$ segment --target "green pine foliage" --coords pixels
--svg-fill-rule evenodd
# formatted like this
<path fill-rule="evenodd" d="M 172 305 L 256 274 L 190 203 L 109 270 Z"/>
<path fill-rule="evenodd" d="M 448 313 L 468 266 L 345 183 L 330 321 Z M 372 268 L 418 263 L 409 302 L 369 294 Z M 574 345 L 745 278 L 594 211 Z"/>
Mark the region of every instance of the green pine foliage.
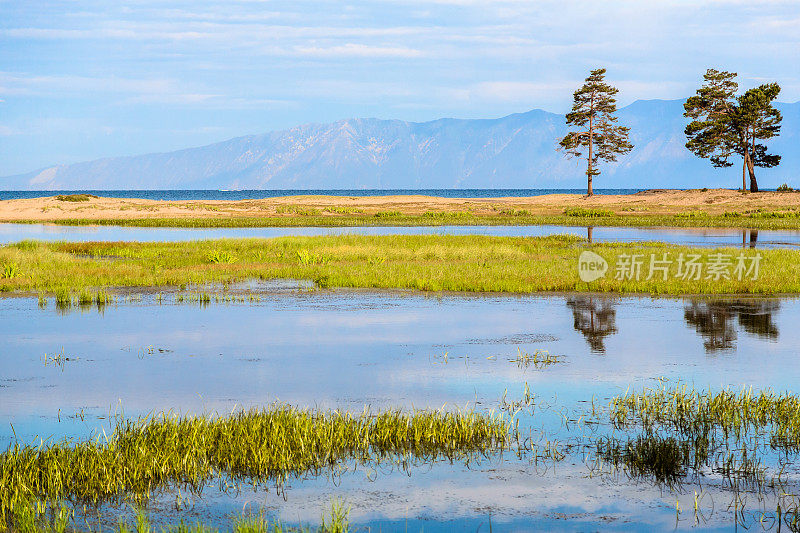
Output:
<path fill-rule="evenodd" d="M 558 144 L 571 157 L 587 157 L 587 195 L 593 195 L 592 183 L 593 177 L 600 174 L 598 164 L 600 160 L 611 162 L 616 161 L 616 156 L 630 151 L 634 147 L 628 140 L 629 128 L 617 125 L 615 95 L 620 91 L 604 82 L 606 69 L 597 69 L 592 71 L 582 87 L 575 92 L 572 111 L 565 116 L 567 125 L 577 129 L 569 132 Z"/>
<path fill-rule="evenodd" d="M 782 89 L 777 83 L 764 84 L 749 90 L 737 97 L 738 84 L 735 80 L 736 73 L 708 69 L 704 77 L 704 85 L 684 103 L 685 116 L 693 120 L 684 128 L 687 139 L 686 148 L 699 157 L 708 158 L 715 167 L 728 167 L 732 165 L 730 159 L 735 154 L 743 158 L 742 189 L 746 190 L 746 172 L 749 176 L 751 192 L 759 192 L 754 167 L 774 167 L 780 163 L 780 156 L 767 153 L 766 146 L 758 142 L 776 136 L 780 133 L 781 113 L 771 105 Z"/>

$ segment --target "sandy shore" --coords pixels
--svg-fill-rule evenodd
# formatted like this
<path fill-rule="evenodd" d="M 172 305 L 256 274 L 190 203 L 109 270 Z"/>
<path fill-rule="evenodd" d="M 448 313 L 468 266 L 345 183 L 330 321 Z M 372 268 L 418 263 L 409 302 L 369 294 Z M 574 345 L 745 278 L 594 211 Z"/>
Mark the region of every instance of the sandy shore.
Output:
<path fill-rule="evenodd" d="M 106 220 L 162 218 L 273 217 L 289 217 L 312 213 L 332 217 L 359 214 L 368 215 L 383 211 L 397 211 L 404 214 L 421 214 L 427 211 L 443 212 L 468 211 L 476 215 L 492 215 L 508 209 L 524 209 L 535 215 L 558 215 L 567 207 L 605 209 L 626 215 L 666 215 L 690 211 L 701 211 L 713 215 L 732 211 L 743 212 L 754 210 L 792 210 L 800 208 L 800 194 L 771 192 L 747 193 L 723 189 L 676 191 L 653 190 L 630 195 L 597 195 L 590 197 L 573 194 L 556 194 L 532 197 L 516 197 L 481 199 L 420 196 L 375 196 L 369 197 L 295 196 L 256 200 L 224 201 L 165 201 L 98 197 L 79 202 L 60 200 L 54 196 L 36 198 L 0 201 L 0 221 L 60 221 L 72 219 L 102 219 Z"/>

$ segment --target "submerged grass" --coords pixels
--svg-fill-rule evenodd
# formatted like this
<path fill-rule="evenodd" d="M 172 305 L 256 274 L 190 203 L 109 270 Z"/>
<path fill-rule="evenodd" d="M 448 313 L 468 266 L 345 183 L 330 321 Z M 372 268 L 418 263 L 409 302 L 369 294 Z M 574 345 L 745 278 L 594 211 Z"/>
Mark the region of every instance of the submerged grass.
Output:
<path fill-rule="evenodd" d="M 7 523 L 14 515 L 15 509 L 32 501 L 66 501 L 94 505 L 127 501 L 140 504 L 159 491 L 174 489 L 199 494 L 205 485 L 218 478 L 225 485 L 249 484 L 259 487 L 275 484 L 280 488 L 289 477 L 331 473 L 348 461 L 366 464 L 394 461 L 407 465 L 441 459 L 468 461 L 506 447 L 510 426 L 503 416 L 476 412 L 416 411 L 407 413 L 394 410 L 372 413 L 367 410 L 357 415 L 338 411 L 302 410 L 278 404 L 268 409 L 242 411 L 223 417 L 180 416 L 162 415 L 136 419 L 118 419 L 113 435 L 88 441 L 45 443 L 35 446 L 16 443 L 0 456 L 0 524 Z"/>
<path fill-rule="evenodd" d="M 96 291 L 114 287 L 177 286 L 242 281 L 250 279 L 288 279 L 311 280 L 321 287 L 391 288 L 437 291 L 503 292 L 576 291 L 661 294 L 778 293 L 800 293 L 800 252 L 792 250 L 755 250 L 695 248 L 654 243 L 605 243 L 590 247 L 609 262 L 609 272 L 602 278 L 590 283 L 579 281 L 578 256 L 587 248 L 586 241 L 574 236 L 530 237 L 509 237 L 428 235 L 354 236 L 354 235 L 201 241 L 177 243 L 64 243 L 26 242 L 0 247 L 0 263 L 15 263 L 23 274 L 0 279 L 0 290 L 55 293 L 58 305 L 85 289 Z M 728 276 L 711 276 L 702 268 L 697 276 L 677 277 L 680 255 L 705 265 L 726 257 Z M 639 276 L 617 276 L 616 262 L 627 256 L 629 264 L 634 256 L 639 265 Z M 733 269 L 741 253 L 749 267 L 759 257 L 757 280 L 751 272 L 738 280 Z M 668 270 L 648 277 L 651 257 L 661 261 L 666 255 L 672 261 Z"/>
<path fill-rule="evenodd" d="M 229 531 L 236 533 L 343 533 L 351 531 L 350 520 L 350 508 L 340 500 L 334 499 L 328 509 L 323 510 L 319 527 L 298 525 L 290 526 L 285 525 L 278 519 L 270 519 L 262 512 L 257 514 L 245 513 L 231 517 Z M 16 533 L 66 533 L 66 531 L 79 531 L 85 528 L 76 527 L 74 510 L 62 502 L 37 502 L 17 506 L 7 525 L 0 524 L 0 530 L 9 529 Z M 208 526 L 200 522 L 188 523 L 182 519 L 176 524 L 163 526 L 159 529 L 152 526 L 150 518 L 144 509 L 137 509 L 131 524 L 120 519 L 116 527 L 109 530 L 114 533 L 217 533 L 218 529 Z M 93 531 L 90 526 L 86 531 Z"/>

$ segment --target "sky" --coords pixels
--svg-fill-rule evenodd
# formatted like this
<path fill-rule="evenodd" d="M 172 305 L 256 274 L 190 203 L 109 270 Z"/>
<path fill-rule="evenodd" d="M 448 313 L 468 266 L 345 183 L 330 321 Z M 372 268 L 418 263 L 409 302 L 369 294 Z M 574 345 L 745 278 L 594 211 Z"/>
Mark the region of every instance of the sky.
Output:
<path fill-rule="evenodd" d="M 425 121 L 443 117 L 492 118 L 537 108 L 559 113 L 567 112 L 573 92 L 592 68 L 607 67 L 607 80 L 620 89 L 620 106 L 641 99 L 677 99 L 693 95 L 708 67 L 738 72 L 742 89 L 775 80 L 784 88 L 779 101 L 800 101 L 800 0 L 446 0 L 286 1 L 242 0 L 214 1 L 0 0 L 0 176 L 102 157 L 174 150 L 307 123 L 362 117 Z"/>

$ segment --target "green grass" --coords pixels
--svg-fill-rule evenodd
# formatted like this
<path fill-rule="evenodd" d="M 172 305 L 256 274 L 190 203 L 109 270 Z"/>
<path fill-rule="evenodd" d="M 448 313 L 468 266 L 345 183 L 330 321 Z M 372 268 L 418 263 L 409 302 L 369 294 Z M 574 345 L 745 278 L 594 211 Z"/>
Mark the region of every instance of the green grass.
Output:
<path fill-rule="evenodd" d="M 563 214 L 572 217 L 594 218 L 603 217 L 612 217 L 616 215 L 613 211 L 600 209 L 590 209 L 577 207 L 575 208 L 570 208 L 564 209 Z"/>
<path fill-rule="evenodd" d="M 184 286 L 261 279 L 293 279 L 314 281 L 319 287 L 390 288 L 435 291 L 496 292 L 521 293 L 563 291 L 664 294 L 800 293 L 800 252 L 792 250 L 756 250 L 693 248 L 652 243 L 595 245 L 589 248 L 608 260 L 609 270 L 605 277 L 587 284 L 578 278 L 578 255 L 587 248 L 586 242 L 574 236 L 532 237 L 446 236 L 345 236 L 335 236 L 203 241 L 176 243 L 60 243 L 26 242 L 0 247 L 0 263 L 15 263 L 22 274 L 0 280 L 0 291 L 26 291 L 56 295 L 56 305 L 66 305 L 85 290 L 96 291 L 127 287 Z M 748 260 L 760 253 L 759 279 L 709 279 L 704 269 L 699 280 L 676 278 L 678 256 L 696 255 L 699 263 L 709 263 L 720 252 L 735 264 L 740 253 Z M 617 260 L 636 254 L 642 263 L 640 279 L 615 279 Z M 647 281 L 651 254 L 658 260 L 666 253 L 672 261 L 666 281 L 660 272 Z M 236 262 L 216 261 L 212 258 L 236 258 Z"/>
<path fill-rule="evenodd" d="M 163 218 L 114 219 L 94 219 L 88 218 L 41 220 L 30 221 L 6 220 L 0 222 L 31 223 L 45 223 L 80 226 L 175 227 L 192 228 L 321 227 L 404 226 L 481 225 L 499 226 L 506 225 L 555 225 L 578 226 L 645 227 L 717 227 L 763 229 L 800 229 L 800 218 L 791 211 L 770 211 L 777 216 L 764 216 L 757 213 L 744 213 L 733 216 L 722 214 L 709 214 L 699 211 L 666 215 L 655 215 L 630 212 L 619 214 L 604 210 L 586 209 L 587 214 L 579 214 L 580 210 L 570 210 L 570 214 L 540 215 L 517 209 L 502 210 L 495 214 L 484 214 L 457 212 L 442 214 L 403 214 L 398 211 L 388 211 L 371 214 L 360 213 L 344 208 L 340 217 L 338 208 L 325 208 L 327 212 L 338 215 L 318 215 L 309 210 L 287 210 L 296 216 Z"/>
<path fill-rule="evenodd" d="M 334 472 L 336 467 L 352 461 L 362 464 L 396 463 L 399 468 L 443 459 L 468 463 L 473 459 L 505 448 L 509 438 L 510 425 L 502 416 L 468 411 L 422 411 L 404 412 L 393 410 L 372 413 L 367 410 L 358 415 L 337 411 L 301 410 L 282 404 L 265 409 L 241 411 L 222 417 L 160 415 L 138 419 L 117 419 L 115 432 L 109 437 L 85 441 L 64 441 L 30 446 L 16 443 L 0 456 L 0 524 L 7 523 L 14 515 L 15 509 L 32 501 L 56 502 L 65 501 L 90 505 L 129 502 L 142 505 L 154 494 L 164 490 L 179 489 L 185 493 L 200 494 L 204 486 L 216 479 L 233 484 L 267 487 L 274 485 L 281 487 L 288 478 Z"/>
<path fill-rule="evenodd" d="M 11 262 L 8 262 L 0 264 L 0 278 L 5 279 L 10 279 L 16 277 L 19 273 L 19 267 L 15 263 Z"/>
<path fill-rule="evenodd" d="M 685 385 L 679 385 L 672 389 L 665 388 L 647 389 L 639 393 L 631 392 L 613 399 L 611 403 L 611 418 L 615 426 L 623 427 L 636 423 L 649 430 L 657 426 L 674 430 L 684 435 L 693 436 L 719 430 L 725 438 L 741 439 L 746 436 L 764 433 L 769 439 L 771 446 L 800 451 L 800 396 L 792 393 L 777 393 L 768 390 L 755 393 L 750 388 L 738 391 L 724 390 L 716 393 L 695 390 Z"/>
<path fill-rule="evenodd" d="M 662 387 L 627 393 L 612 399 L 609 413 L 613 429 L 624 434 L 634 428 L 642 432 L 636 439 L 602 438 L 597 442 L 597 459 L 616 467 L 622 467 L 632 478 L 648 477 L 668 486 L 677 485 L 688 472 L 712 471 L 735 490 L 745 489 L 762 491 L 781 487 L 786 469 L 794 468 L 800 448 L 800 396 L 793 393 L 776 393 L 770 390 L 754 392 L 750 389 L 735 391 L 727 389 L 718 392 L 700 391 L 680 384 L 673 388 Z"/>
<path fill-rule="evenodd" d="M 89 194 L 72 194 L 68 195 L 57 195 L 55 199 L 59 201 L 72 202 L 87 202 L 93 198 L 98 198 L 97 196 Z"/>

